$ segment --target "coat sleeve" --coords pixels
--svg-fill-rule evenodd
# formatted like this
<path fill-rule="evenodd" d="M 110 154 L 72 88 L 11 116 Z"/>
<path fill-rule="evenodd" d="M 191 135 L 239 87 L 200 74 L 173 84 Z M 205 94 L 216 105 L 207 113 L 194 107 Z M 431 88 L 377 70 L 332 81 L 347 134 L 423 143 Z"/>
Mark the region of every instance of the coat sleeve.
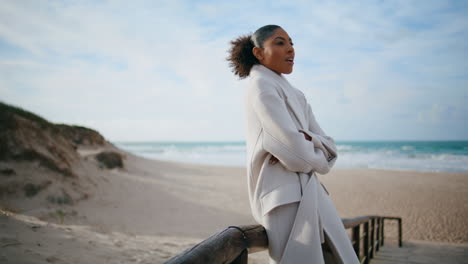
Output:
<path fill-rule="evenodd" d="M 320 141 L 320 142 L 326 150 L 325 154 L 327 155 L 327 161 L 330 168 L 334 165 L 337 159 L 337 151 L 336 144 L 333 138 L 325 134 L 325 133 L 321 128 L 316 120 L 311 108 L 310 104 L 306 103 L 307 105 L 307 113 L 309 124 L 308 130 L 302 130 L 311 137 L 312 137 L 312 141 Z"/>
<path fill-rule="evenodd" d="M 270 89 L 264 89 L 256 95 L 253 101 L 253 107 L 262 125 L 263 133 L 262 144 L 264 149 L 276 157 L 285 168 L 291 171 L 298 172 L 309 173 L 315 171 L 321 174 L 326 174 L 330 169 L 329 165 L 321 148 L 314 147 L 314 143 L 305 139 L 303 134 L 297 129 L 287 109 L 285 101 L 279 95 L 275 88 L 267 87 Z"/>

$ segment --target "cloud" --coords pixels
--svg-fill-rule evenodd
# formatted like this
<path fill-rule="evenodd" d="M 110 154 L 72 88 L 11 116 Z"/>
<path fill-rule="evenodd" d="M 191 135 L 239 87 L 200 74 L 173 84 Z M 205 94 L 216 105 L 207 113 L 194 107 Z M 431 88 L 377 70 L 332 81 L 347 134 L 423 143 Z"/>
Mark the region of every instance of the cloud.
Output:
<path fill-rule="evenodd" d="M 122 11 L 123 6 L 90 6 L 83 4 L 64 6 L 48 3 L 48 8 L 38 8 L 39 12 L 33 7 L 22 6 L 15 2 L 10 2 L 2 8 L 2 14 L 14 14 L 7 17 L 8 23 L 14 26 L 0 31 L 1 38 L 27 54 L 23 60 L 2 60 L 0 67 L 12 75 L 2 96 L 13 103 L 18 102 L 41 113 L 55 121 L 82 122 L 88 119 L 96 119 L 103 122 L 116 116 L 127 120 L 152 117 L 154 121 L 172 117 L 174 121 L 180 123 L 176 126 L 194 131 L 198 128 L 186 120 L 207 117 L 213 119 L 217 99 L 224 93 L 233 102 L 241 97 L 241 90 L 234 83 L 224 60 L 225 50 L 218 40 L 207 41 L 203 38 L 202 29 L 189 20 L 180 19 L 184 14 L 177 15 L 177 6 L 159 6 L 151 12 L 144 11 L 144 6 L 137 10 L 132 10 L 123 17 L 115 16 L 116 9 Z M 239 107 L 228 102 L 225 106 Z M 156 132 L 152 139 L 160 138 Z M 164 26 L 157 22 L 167 22 Z M 115 121 L 107 123 L 116 125 Z M 148 122 L 153 125 L 159 122 Z"/>
<path fill-rule="evenodd" d="M 296 1 L 257 2 L 249 1 L 231 2 L 191 1 L 133 2 L 130 6 L 126 1 L 98 2 L 93 1 L 69 2 L 5 1 L 0 8 L 0 91 L 2 100 L 34 111 L 53 121 L 89 125 L 101 131 L 112 140 L 244 140 L 245 127 L 243 97 L 247 82 L 237 80 L 230 71 L 225 60 L 229 40 L 252 31 L 265 24 L 280 24 L 287 30 L 294 40 L 297 54 L 294 73 L 286 77 L 305 94 L 323 128 L 339 138 L 356 138 L 369 133 L 358 128 L 344 129 L 359 121 L 368 127 L 379 125 L 382 118 L 389 122 L 400 120 L 416 126 L 418 122 L 455 111 L 459 121 L 467 122 L 466 108 L 460 108 L 460 100 L 468 85 L 467 60 L 468 21 L 464 14 L 467 8 L 452 2 L 430 1 L 423 4 L 404 1 L 378 3 L 371 1 Z"/>

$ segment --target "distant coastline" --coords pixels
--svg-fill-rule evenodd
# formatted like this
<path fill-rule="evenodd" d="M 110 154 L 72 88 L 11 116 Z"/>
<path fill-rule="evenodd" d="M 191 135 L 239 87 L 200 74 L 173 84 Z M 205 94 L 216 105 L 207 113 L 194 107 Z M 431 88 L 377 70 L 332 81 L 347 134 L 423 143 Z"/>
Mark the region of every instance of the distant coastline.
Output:
<path fill-rule="evenodd" d="M 391 140 L 385 141 L 336 141 L 340 157 L 334 167 L 343 169 L 356 168 L 366 168 L 392 170 L 440 172 L 468 172 L 468 141 L 417 141 L 403 140 L 399 141 Z M 192 142 L 157 141 L 153 142 L 113 142 L 119 147 L 130 152 L 147 158 L 191 163 L 196 164 L 234 166 L 245 167 L 246 161 L 246 155 L 245 142 L 241 141 L 209 142 L 192 141 Z"/>

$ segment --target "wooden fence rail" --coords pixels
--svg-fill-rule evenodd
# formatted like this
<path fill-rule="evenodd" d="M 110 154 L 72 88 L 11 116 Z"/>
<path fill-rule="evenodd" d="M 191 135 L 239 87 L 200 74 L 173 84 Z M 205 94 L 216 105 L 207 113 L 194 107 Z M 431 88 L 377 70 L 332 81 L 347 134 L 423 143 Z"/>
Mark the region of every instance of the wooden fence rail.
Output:
<path fill-rule="evenodd" d="M 266 232 L 263 226 L 259 225 L 248 225 L 244 226 L 231 226 L 220 232 L 213 235 L 201 242 L 191 248 L 185 250 L 178 255 L 167 261 L 166 264 L 174 264 L 191 263 L 195 264 L 218 263 L 246 264 L 248 261 L 248 254 L 268 249 L 268 240 Z M 398 232 L 399 246 L 402 247 L 402 221 L 400 217 L 380 216 L 363 216 L 361 217 L 346 219 L 342 219 L 345 229 L 351 229 L 351 241 L 354 249 L 361 263 L 368 264 L 380 247 L 384 245 L 384 226 L 385 220 L 398 220 Z"/>

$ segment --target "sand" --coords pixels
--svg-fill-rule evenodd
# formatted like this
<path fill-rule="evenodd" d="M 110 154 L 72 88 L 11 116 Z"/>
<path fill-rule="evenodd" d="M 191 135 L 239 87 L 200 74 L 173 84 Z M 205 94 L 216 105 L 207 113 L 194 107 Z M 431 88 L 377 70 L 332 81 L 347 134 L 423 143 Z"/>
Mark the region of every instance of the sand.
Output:
<path fill-rule="evenodd" d="M 0 203 L 0 263 L 161 263 L 180 252 L 231 225 L 254 224 L 248 201 L 246 173 L 245 168 L 235 167 L 197 165 L 165 161 L 151 160 L 125 153 L 124 169 L 101 169 L 91 157 L 102 149 L 80 149 L 81 161 L 73 166 L 79 176 L 76 184 L 84 198 L 71 205 L 51 205 L 40 194 L 35 198 L 1 198 Z M 330 193 L 342 218 L 366 215 L 399 216 L 403 218 L 403 240 L 415 242 L 420 241 L 449 244 L 468 249 L 468 173 L 438 173 L 360 169 L 332 169 L 331 173 L 318 176 Z M 250 255 L 250 263 L 266 263 L 266 251 Z M 17 170 L 32 170 L 36 175 L 50 172 L 19 164 L 9 164 Z M 387 241 L 395 241 L 396 232 L 389 223 L 386 227 Z"/>

